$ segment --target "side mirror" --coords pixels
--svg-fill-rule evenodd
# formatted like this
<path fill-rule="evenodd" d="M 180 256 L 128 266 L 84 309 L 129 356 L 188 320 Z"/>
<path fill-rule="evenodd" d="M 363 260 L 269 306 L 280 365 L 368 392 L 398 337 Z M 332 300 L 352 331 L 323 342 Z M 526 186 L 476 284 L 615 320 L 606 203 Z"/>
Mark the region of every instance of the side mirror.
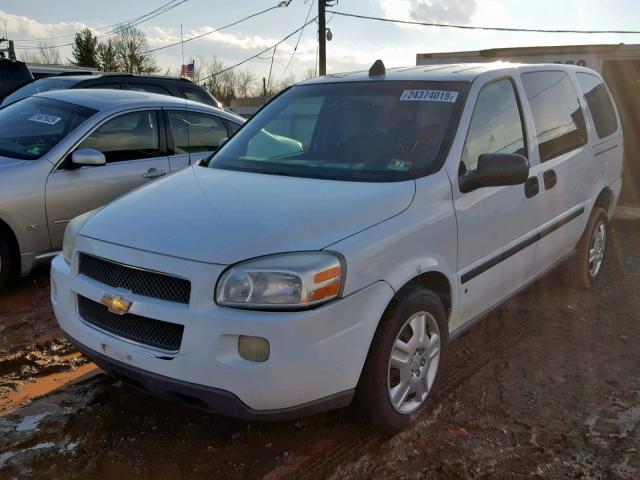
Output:
<path fill-rule="evenodd" d="M 95 149 L 87 148 L 82 148 L 84 149 L 79 149 L 73 152 L 71 156 L 71 160 L 72 164 L 79 166 L 100 166 L 106 164 L 106 160 L 105 155 L 101 152 Z"/>
<path fill-rule="evenodd" d="M 218 141 L 217 146 L 218 149 L 222 147 L 225 143 L 226 144 L 229 139 L 230 138 L 224 137 L 226 138 L 222 138 Z"/>
<path fill-rule="evenodd" d="M 525 156 L 518 154 L 492 153 L 480 155 L 478 159 L 477 170 L 466 174 L 461 177 L 459 184 L 461 192 L 466 193 L 479 188 L 516 185 L 525 183 L 529 175 L 529 162 Z"/>

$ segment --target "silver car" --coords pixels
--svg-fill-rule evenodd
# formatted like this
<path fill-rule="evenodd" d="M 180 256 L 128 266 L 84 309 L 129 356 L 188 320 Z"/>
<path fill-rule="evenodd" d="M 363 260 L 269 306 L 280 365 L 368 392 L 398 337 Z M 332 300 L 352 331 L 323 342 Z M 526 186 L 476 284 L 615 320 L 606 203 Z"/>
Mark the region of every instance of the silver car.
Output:
<path fill-rule="evenodd" d="M 24 99 L 0 110 L 0 289 L 13 277 L 28 274 L 34 266 L 46 262 L 61 248 L 64 231 L 69 219 L 104 205 L 130 190 L 188 166 L 210 155 L 222 140 L 231 136 L 245 122 L 242 118 L 202 104 L 162 95 L 140 92 L 109 90 L 70 90 L 48 92 Z"/>

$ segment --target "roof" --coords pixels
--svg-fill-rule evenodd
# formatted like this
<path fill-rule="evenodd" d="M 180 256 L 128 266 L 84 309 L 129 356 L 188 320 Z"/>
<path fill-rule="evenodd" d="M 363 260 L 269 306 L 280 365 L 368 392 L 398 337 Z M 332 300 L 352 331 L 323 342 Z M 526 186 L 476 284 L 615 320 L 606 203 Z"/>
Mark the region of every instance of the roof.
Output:
<path fill-rule="evenodd" d="M 377 81 L 381 80 L 394 81 L 472 81 L 480 75 L 487 72 L 533 66 L 524 64 L 501 62 L 493 62 L 491 63 L 470 63 L 450 64 L 424 65 L 407 67 L 387 68 L 385 76 L 370 76 L 368 70 L 327 75 L 323 77 L 318 77 L 301 83 L 303 84 L 367 81 Z M 554 68 L 561 66 L 553 64 Z M 536 67 L 541 67 L 537 63 Z"/>
<path fill-rule="evenodd" d="M 104 110 L 121 105 L 134 106 L 176 106 L 184 108 L 187 105 L 192 107 L 201 109 L 203 108 L 218 112 L 219 110 L 204 104 L 191 101 L 176 97 L 152 93 L 127 90 L 93 89 L 72 89 L 68 90 L 56 90 L 40 93 L 34 96 L 47 98 L 66 102 L 98 110 Z"/>
<path fill-rule="evenodd" d="M 166 95 L 145 92 L 126 90 L 94 89 L 70 89 L 68 90 L 56 90 L 40 93 L 34 96 L 62 101 L 101 111 L 119 107 L 119 109 L 144 107 L 153 108 L 164 107 L 187 108 L 194 111 L 198 110 L 214 113 L 218 116 L 239 123 L 245 123 L 245 119 L 237 115 L 202 103 Z"/>

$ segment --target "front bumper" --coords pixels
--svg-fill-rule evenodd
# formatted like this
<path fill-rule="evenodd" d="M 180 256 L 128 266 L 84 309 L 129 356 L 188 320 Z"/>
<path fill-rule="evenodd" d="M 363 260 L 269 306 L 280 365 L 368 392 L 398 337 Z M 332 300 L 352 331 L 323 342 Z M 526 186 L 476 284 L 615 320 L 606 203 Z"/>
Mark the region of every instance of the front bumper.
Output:
<path fill-rule="evenodd" d="M 105 369 L 156 395 L 238 417 L 284 418 L 344 406 L 350 400 L 359 378 L 377 324 L 394 292 L 385 282 L 379 282 L 339 300 L 312 310 L 295 312 L 259 312 L 220 307 L 212 300 L 215 284 L 224 267 L 143 252 L 79 236 L 76 245 L 77 250 L 117 262 L 187 278 L 192 284 L 190 303 L 184 305 L 123 292 L 76 273 L 77 254 L 69 267 L 60 254 L 52 264 L 52 303 L 60 326 L 87 356 Z M 77 293 L 98 303 L 105 294 L 121 293 L 133 302 L 131 313 L 145 317 L 184 325 L 184 333 L 179 351 L 169 355 L 119 338 L 99 330 L 84 322 L 78 314 L 76 303 Z M 265 337 L 270 343 L 270 358 L 264 363 L 249 362 L 238 355 L 237 340 L 240 335 Z"/>

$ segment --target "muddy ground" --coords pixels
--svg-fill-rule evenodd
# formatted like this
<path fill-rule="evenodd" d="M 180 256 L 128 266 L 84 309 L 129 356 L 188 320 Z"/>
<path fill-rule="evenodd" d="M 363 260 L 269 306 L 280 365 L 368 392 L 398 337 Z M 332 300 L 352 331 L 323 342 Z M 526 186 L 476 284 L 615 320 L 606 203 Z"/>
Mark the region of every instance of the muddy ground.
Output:
<path fill-rule="evenodd" d="M 84 360 L 61 337 L 48 303 L 48 274 L 44 268 L 0 297 L 0 479 L 109 479 L 258 478 L 275 479 L 330 478 L 334 479 L 397 478 L 541 478 L 640 479 L 640 222 L 618 221 L 612 227 L 608 255 L 599 288 L 588 291 L 568 290 L 560 285 L 555 271 L 482 321 L 452 344 L 450 364 L 440 392 L 412 428 L 394 437 L 383 437 L 361 427 L 348 409 L 286 423 L 265 424 L 227 419 L 158 400 L 113 381 Z"/>

